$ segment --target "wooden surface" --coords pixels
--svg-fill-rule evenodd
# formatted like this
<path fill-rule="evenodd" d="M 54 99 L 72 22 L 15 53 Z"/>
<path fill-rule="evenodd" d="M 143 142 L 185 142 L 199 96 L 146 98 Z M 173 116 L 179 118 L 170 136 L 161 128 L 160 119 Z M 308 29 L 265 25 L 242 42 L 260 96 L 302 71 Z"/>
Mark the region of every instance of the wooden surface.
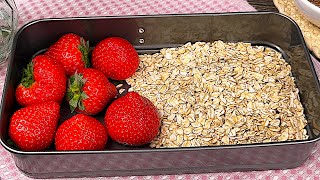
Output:
<path fill-rule="evenodd" d="M 249 3 L 250 4 L 254 7 L 259 11 L 271 11 L 278 12 L 277 8 L 274 6 L 273 1 L 273 0 L 247 0 Z"/>

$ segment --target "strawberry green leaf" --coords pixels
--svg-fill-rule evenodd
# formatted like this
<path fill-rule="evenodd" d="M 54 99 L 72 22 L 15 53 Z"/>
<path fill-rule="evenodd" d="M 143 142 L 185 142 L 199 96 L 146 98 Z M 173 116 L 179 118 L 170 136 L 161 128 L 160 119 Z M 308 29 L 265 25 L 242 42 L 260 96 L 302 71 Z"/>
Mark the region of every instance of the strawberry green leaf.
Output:
<path fill-rule="evenodd" d="M 27 66 L 27 67 L 23 69 L 21 83 L 24 87 L 28 88 L 32 86 L 31 85 L 35 82 L 33 72 L 33 64 L 31 61 Z"/>
<path fill-rule="evenodd" d="M 84 105 L 82 101 L 81 100 L 78 104 L 78 108 L 82 111 L 85 110 L 85 109 Z"/>
<path fill-rule="evenodd" d="M 74 112 L 75 108 L 76 109 L 78 102 L 78 100 L 76 99 L 71 99 L 69 102 L 71 112 Z"/>
<path fill-rule="evenodd" d="M 87 99 L 89 96 L 84 92 L 82 92 L 81 95 L 81 99 Z"/>
<path fill-rule="evenodd" d="M 80 40 L 80 43 L 79 47 L 78 47 L 82 54 L 82 61 L 85 63 L 85 67 L 90 67 L 89 57 L 89 53 L 91 49 L 89 45 L 89 41 L 85 41 L 82 37 Z"/>
<path fill-rule="evenodd" d="M 67 98 L 70 108 L 71 112 L 72 112 L 77 108 L 81 109 L 79 110 L 84 110 L 85 108 L 82 101 L 83 100 L 88 98 L 87 94 L 83 91 L 82 92 L 82 87 L 83 87 L 86 81 L 83 77 L 83 75 L 76 72 L 73 76 L 70 77 L 68 83 Z"/>

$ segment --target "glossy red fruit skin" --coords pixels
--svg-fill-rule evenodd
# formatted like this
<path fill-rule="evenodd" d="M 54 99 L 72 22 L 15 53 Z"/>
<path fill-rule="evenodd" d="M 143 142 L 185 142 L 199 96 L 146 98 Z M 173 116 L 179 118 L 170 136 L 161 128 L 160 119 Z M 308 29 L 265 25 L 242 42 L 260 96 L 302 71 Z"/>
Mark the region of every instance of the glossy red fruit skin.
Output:
<path fill-rule="evenodd" d="M 109 136 L 115 141 L 122 144 L 136 146 L 142 145 L 146 144 L 150 142 L 156 137 L 159 132 L 160 122 L 159 114 L 156 108 L 151 101 L 135 92 L 129 92 L 124 96 L 117 99 L 108 107 L 105 117 L 105 122 Z"/>
<path fill-rule="evenodd" d="M 60 105 L 55 102 L 51 101 L 44 103 L 33 105 L 19 109 L 13 115 L 10 120 L 9 129 L 9 137 L 21 150 L 26 151 L 40 151 L 45 149 L 49 147 L 53 142 L 59 118 L 60 118 Z"/>
<path fill-rule="evenodd" d="M 57 40 L 53 45 L 51 45 L 45 54 L 46 55 L 54 59 L 61 64 L 66 72 L 67 76 L 70 76 L 76 72 L 76 70 L 87 67 L 86 66 L 86 61 L 88 60 L 84 60 L 83 54 L 79 48 L 81 44 L 81 37 L 75 34 L 71 33 L 64 35 Z"/>
<path fill-rule="evenodd" d="M 31 105 L 45 102 L 50 101 L 55 101 L 61 103 L 64 98 L 66 92 L 67 84 L 67 78 L 65 73 L 63 69 L 60 65 L 50 58 L 46 56 L 42 55 L 37 55 L 32 61 L 33 65 L 33 69 L 34 83 L 29 87 L 25 87 L 20 83 L 17 88 L 15 94 L 16 99 L 19 105 L 23 106 L 27 106 Z"/>
<path fill-rule="evenodd" d="M 103 40 L 97 44 L 92 53 L 92 58 L 91 62 L 93 67 L 100 70 L 109 78 L 116 80 L 124 80 L 132 76 L 136 71 L 139 65 L 139 58 L 137 53 L 134 47 L 126 40 L 122 38 L 118 37 L 110 37 Z"/>
<path fill-rule="evenodd" d="M 84 110 L 82 110 L 78 108 L 76 108 L 76 112 L 88 115 L 93 115 L 97 114 L 103 110 L 106 106 L 117 94 L 117 90 L 115 86 L 110 82 L 109 81 L 101 71 L 91 68 L 89 68 L 79 69 L 78 74 L 82 74 L 85 81 L 83 88 L 82 86 L 82 91 L 89 97 L 83 100 L 82 101 L 84 106 Z"/>
<path fill-rule="evenodd" d="M 105 127 L 99 121 L 92 117 L 82 114 L 78 114 L 63 122 L 59 127 L 56 133 L 55 140 L 55 144 L 56 150 L 60 151 L 75 150 L 103 150 L 108 140 L 108 136 Z"/>

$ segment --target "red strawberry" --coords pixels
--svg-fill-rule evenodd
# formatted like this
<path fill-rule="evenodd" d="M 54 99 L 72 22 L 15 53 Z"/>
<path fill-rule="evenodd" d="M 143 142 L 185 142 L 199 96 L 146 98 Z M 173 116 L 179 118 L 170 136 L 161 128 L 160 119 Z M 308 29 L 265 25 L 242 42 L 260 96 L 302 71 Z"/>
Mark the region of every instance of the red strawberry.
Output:
<path fill-rule="evenodd" d="M 115 86 L 107 80 L 103 73 L 98 70 L 90 68 L 79 69 L 74 75 L 69 78 L 67 97 L 67 102 L 68 100 L 72 113 L 75 109 L 79 113 L 90 115 L 94 115 L 98 113 L 104 109 L 108 102 L 112 99 L 117 95 L 117 91 Z"/>
<path fill-rule="evenodd" d="M 108 136 L 105 127 L 99 121 L 92 117 L 81 114 L 77 114 L 64 122 L 60 125 L 56 133 L 55 140 L 55 144 L 56 150 L 100 150 L 104 149 L 105 145 L 106 145 Z"/>
<path fill-rule="evenodd" d="M 34 104 L 50 101 L 62 102 L 66 91 L 66 85 L 67 79 L 64 71 L 62 67 L 53 60 L 43 55 L 38 55 L 28 64 L 26 69 L 24 69 L 21 82 L 18 86 L 16 90 L 16 98 L 18 103 L 22 106 L 28 106 Z"/>
<path fill-rule="evenodd" d="M 109 78 L 117 80 L 123 80 L 128 78 L 134 74 L 137 69 L 139 65 L 139 58 L 137 53 L 133 46 L 126 40 L 118 37 L 111 37 L 105 39 L 99 43 L 97 45 L 94 49 L 92 53 L 92 66 L 95 68 L 100 70 Z"/>
<path fill-rule="evenodd" d="M 10 120 L 9 131 L 9 136 L 14 143 L 22 150 L 27 151 L 38 151 L 43 150 L 47 148 L 52 144 L 57 126 L 58 120 L 60 116 L 59 111 L 60 113 L 60 108 L 59 104 L 53 101 L 49 101 L 44 103 L 33 105 L 19 109 L 13 115 Z"/>
<path fill-rule="evenodd" d="M 75 34 L 69 33 L 71 34 L 66 34 L 62 36 L 59 40 L 49 47 L 49 48 L 45 54 L 53 58 L 59 62 L 61 63 L 65 70 L 67 75 L 70 76 L 75 73 L 77 69 L 86 68 L 84 67 L 89 67 L 89 61 L 88 57 L 89 49 L 89 41 L 85 42 L 85 40 L 81 37 Z"/>
<path fill-rule="evenodd" d="M 157 135 L 159 131 L 160 123 L 159 115 L 157 110 L 151 101 L 135 92 L 130 92 L 122 97 L 114 101 L 108 108 L 105 117 L 105 121 L 108 133 L 112 139 L 119 143 L 123 144 L 136 146 L 146 144 L 152 141 Z"/>

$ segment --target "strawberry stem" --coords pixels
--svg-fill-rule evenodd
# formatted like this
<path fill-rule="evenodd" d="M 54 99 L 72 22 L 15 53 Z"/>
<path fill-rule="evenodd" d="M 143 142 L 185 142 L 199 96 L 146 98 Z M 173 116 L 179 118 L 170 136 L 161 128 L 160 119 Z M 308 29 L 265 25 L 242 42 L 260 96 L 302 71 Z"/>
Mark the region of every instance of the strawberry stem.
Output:
<path fill-rule="evenodd" d="M 90 66 L 89 58 L 89 54 L 90 50 L 91 50 L 89 45 L 89 41 L 85 41 L 81 36 L 80 41 L 80 43 L 79 47 L 78 47 L 82 54 L 82 60 L 85 64 L 85 66 L 86 68 Z"/>
<path fill-rule="evenodd" d="M 23 69 L 23 72 L 21 82 L 22 85 L 27 88 L 31 87 L 31 85 L 35 82 L 33 72 L 33 64 L 31 61 L 27 66 L 27 67 Z"/>
<path fill-rule="evenodd" d="M 68 83 L 67 99 L 70 107 L 71 112 L 75 112 L 74 111 L 77 107 L 81 110 L 84 110 L 85 108 L 83 104 L 82 100 L 89 98 L 88 97 L 85 92 L 82 91 L 82 87 L 84 86 L 86 80 L 84 79 L 82 74 L 78 74 L 77 71 L 74 75 L 69 78 Z"/>

